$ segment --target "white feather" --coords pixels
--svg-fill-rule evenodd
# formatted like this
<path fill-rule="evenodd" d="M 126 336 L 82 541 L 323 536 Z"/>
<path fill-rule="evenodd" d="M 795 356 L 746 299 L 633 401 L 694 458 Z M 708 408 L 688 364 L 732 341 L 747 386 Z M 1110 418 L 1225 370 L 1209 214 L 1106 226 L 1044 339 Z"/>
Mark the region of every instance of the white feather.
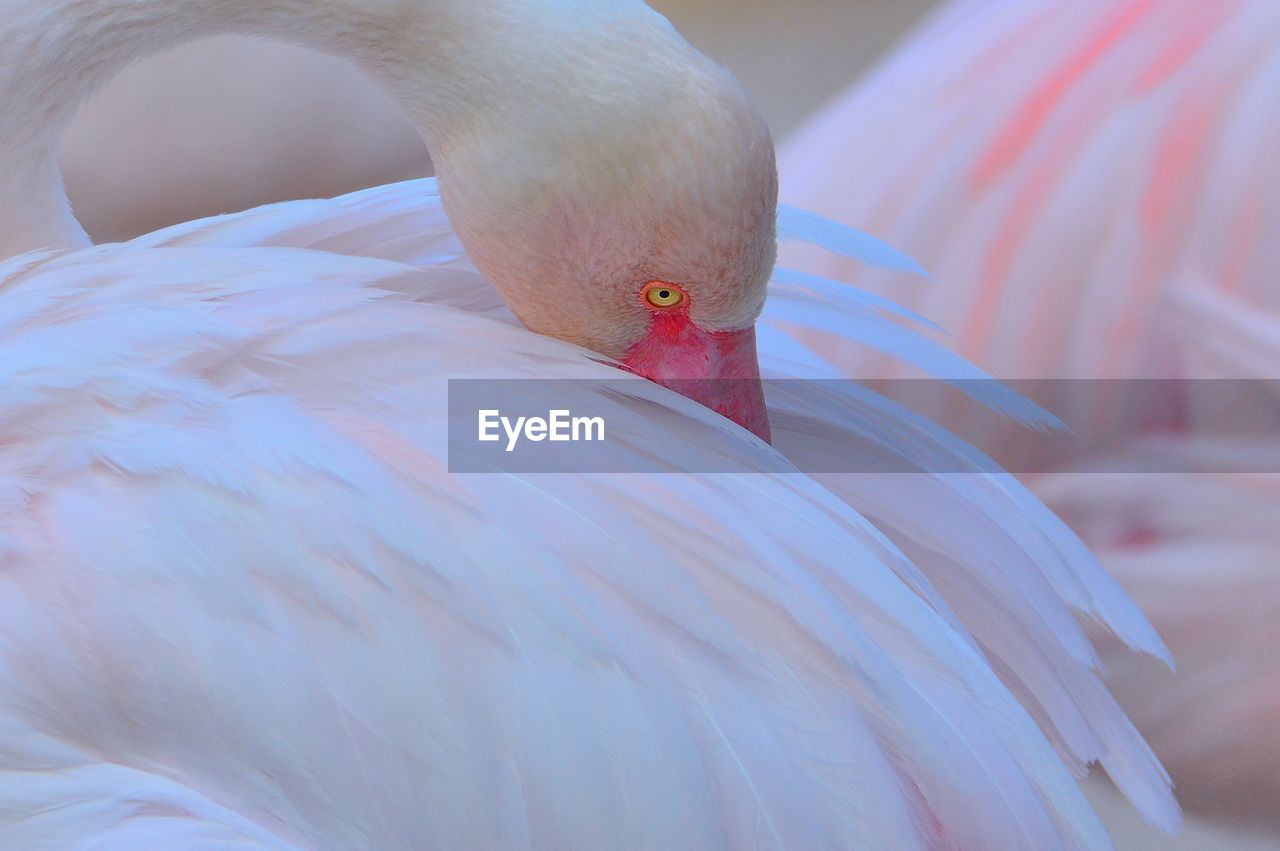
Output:
<path fill-rule="evenodd" d="M 587 353 L 495 318 L 484 287 L 438 229 L 438 201 L 421 182 L 338 200 L 270 208 L 171 230 L 128 245 L 8 263 L 0 325 L 9 373 L 0 411 L 5 542 L 6 691 L 16 696 L 14 742 L 35 734 L 64 743 L 89 765 L 108 761 L 181 782 L 289 842 L 401 848 L 424 844 L 697 845 L 1040 847 L 1105 843 L 1067 770 L 1097 757 L 1145 760 L 1141 741 L 1105 735 L 1122 717 L 1088 671 L 1092 655 L 1068 615 L 1073 609 L 1106 620 L 1151 650 L 1160 647 L 1108 584 L 1073 538 L 1000 479 L 911 475 L 888 491 L 871 477 L 782 475 L 451 477 L 445 471 L 444 381 L 468 375 L 617 377 Z M 786 460 L 704 409 L 639 379 L 611 417 L 621 452 L 648 452 L 660 440 L 672 470 L 702 469 L 709 451 L 765 472 L 791 469 Z M 883 449 L 963 457 L 970 449 L 871 396 L 824 410 L 837 453 L 862 421 L 890 427 Z M 1039 676 L 981 624 L 996 612 L 1055 662 Z M 890 506 L 878 525 L 921 548 L 916 562 L 852 509 Z M 903 523 L 920 505 L 885 502 L 889 493 L 932 500 L 927 523 Z M 0 795 L 13 795 L 34 763 L 10 763 Z M 376 256 L 358 259 L 297 248 L 325 243 Z M 982 527 L 1009 541 L 990 562 Z M 1049 711 L 1039 728 L 1013 694 Z M 991 605 L 963 606 L 978 581 Z M 295 247 L 240 249 L 239 240 Z M 119 812 L 119 831 L 141 817 Z M 431 264 L 419 270 L 386 257 Z"/>

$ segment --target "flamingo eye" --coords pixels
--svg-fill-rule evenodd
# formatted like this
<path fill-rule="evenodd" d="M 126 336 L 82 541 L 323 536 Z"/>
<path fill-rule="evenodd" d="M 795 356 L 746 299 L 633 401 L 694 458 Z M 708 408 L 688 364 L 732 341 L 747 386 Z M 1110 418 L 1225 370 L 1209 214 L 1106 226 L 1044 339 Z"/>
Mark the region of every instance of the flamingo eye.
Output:
<path fill-rule="evenodd" d="M 656 281 L 648 284 L 644 291 L 644 299 L 650 306 L 660 309 L 668 309 L 680 305 L 685 299 L 685 295 L 682 289 L 670 283 Z"/>

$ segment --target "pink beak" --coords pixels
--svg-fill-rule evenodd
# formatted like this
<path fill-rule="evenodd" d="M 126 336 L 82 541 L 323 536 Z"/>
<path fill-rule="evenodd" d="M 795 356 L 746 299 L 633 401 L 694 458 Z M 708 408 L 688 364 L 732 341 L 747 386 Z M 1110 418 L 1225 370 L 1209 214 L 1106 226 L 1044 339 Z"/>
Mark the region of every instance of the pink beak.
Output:
<path fill-rule="evenodd" d="M 770 428 L 761 382 L 753 327 L 735 331 L 708 331 L 699 327 L 683 312 L 655 313 L 648 333 L 628 351 L 622 362 L 631 371 L 676 391 L 736 422 L 766 441 L 770 441 Z"/>

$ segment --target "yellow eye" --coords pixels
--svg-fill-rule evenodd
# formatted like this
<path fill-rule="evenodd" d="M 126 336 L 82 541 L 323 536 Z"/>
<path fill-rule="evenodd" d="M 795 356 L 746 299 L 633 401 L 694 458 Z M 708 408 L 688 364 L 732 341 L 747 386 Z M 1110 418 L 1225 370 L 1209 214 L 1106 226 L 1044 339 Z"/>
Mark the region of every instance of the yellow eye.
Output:
<path fill-rule="evenodd" d="M 644 292 L 644 299 L 653 307 L 663 309 L 675 307 L 683 302 L 685 298 L 684 292 L 679 288 L 671 284 L 663 282 L 653 282 L 647 286 Z"/>

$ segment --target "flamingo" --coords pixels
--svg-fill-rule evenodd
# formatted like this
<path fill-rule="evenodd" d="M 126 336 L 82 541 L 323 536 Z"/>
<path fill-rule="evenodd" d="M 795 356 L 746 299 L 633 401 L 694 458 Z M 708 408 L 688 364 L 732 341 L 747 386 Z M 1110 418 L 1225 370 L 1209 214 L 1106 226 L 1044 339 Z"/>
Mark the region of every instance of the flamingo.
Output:
<path fill-rule="evenodd" d="M 100 847 L 1106 847 L 1107 839 L 1074 779 L 1098 760 L 1150 820 L 1175 830 L 1179 816 L 1162 769 L 1105 689 L 1078 616 L 1099 623 L 1139 651 L 1168 658 L 1157 634 L 1076 538 L 1009 476 L 991 473 L 969 447 L 891 402 L 840 384 L 817 403 L 782 387 L 764 408 L 753 325 L 766 375 L 831 376 L 831 366 L 797 340 L 795 329 L 844 327 L 937 371 L 977 372 L 938 346 L 898 335 L 886 302 L 811 276 L 772 274 L 776 233 L 904 268 L 912 264 L 879 242 L 776 204 L 772 142 L 742 89 L 641 2 L 440 2 L 63 0 L 7 3 L 0 24 L 14 72 L 0 76 L 0 117 L 7 141 L 0 176 L 0 348 L 0 844 L 13 848 Z M 82 96 L 133 58 L 180 41 L 224 31 L 249 31 L 325 49 L 371 70 L 420 127 L 441 177 L 180 225 L 121 245 L 90 246 L 69 210 L 53 159 L 59 131 Z M 617 458 L 657 457 L 671 474 L 449 475 L 445 386 L 453 377 L 574 378 L 564 400 L 607 404 Z M 790 459 L 840 450 L 855 437 L 890 456 L 947 458 L 980 474 L 864 477 L 800 473 Z M 1031 423 L 1043 414 L 997 386 L 983 400 Z M 734 460 L 742 473 L 692 475 L 712 456 Z M 626 375 L 629 390 L 600 389 Z"/>
<path fill-rule="evenodd" d="M 1280 256 L 1272 237 L 1280 226 L 1280 168 L 1271 143 L 1280 130 L 1280 6 L 1267 0 L 961 2 L 942 9 L 873 76 L 826 108 L 784 145 L 780 156 L 784 198 L 828 216 L 857 223 L 905 248 L 936 273 L 936 284 L 923 288 L 892 272 L 868 271 L 828 256 L 789 256 L 800 266 L 894 296 L 947 329 L 959 351 L 996 375 L 1015 378 L 1274 378 L 1280 358 Z M 1179 469 L 1182 473 L 1089 473 L 1090 457 L 1071 458 L 1061 470 L 1028 481 L 1081 534 L 1150 615 L 1180 663 L 1177 676 L 1109 653 L 1105 657 L 1123 703 L 1169 766 L 1182 802 L 1200 812 L 1280 832 L 1280 671 L 1274 654 L 1280 610 L 1276 526 L 1280 487 L 1257 463 L 1277 448 L 1273 437 L 1247 443 L 1213 435 L 1222 415 L 1169 381 L 1148 405 L 1123 412 L 1115 397 L 1097 415 L 1127 421 L 1127 430 L 1182 412 L 1174 430 L 1116 445 L 1105 469 Z M 877 354 L 840 348 L 850 374 L 883 378 L 904 374 Z"/>

